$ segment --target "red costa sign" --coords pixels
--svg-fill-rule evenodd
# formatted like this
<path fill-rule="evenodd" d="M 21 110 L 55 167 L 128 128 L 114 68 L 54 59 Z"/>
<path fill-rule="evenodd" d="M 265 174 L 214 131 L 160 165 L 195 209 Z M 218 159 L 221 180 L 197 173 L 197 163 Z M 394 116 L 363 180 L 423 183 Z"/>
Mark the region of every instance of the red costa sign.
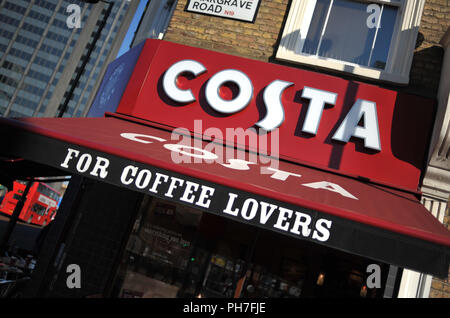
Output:
<path fill-rule="evenodd" d="M 278 145 L 262 145 L 259 150 L 270 154 L 272 148 L 277 148 L 281 158 L 327 169 L 336 170 L 344 174 L 369 179 L 376 182 L 416 191 L 424 162 L 433 119 L 434 101 L 385 89 L 375 86 L 317 73 L 228 55 L 157 40 L 147 40 L 119 106 L 116 112 L 174 127 L 182 127 L 194 132 L 197 122 L 201 120 L 202 133 L 207 136 L 210 128 L 219 129 L 227 143 L 237 143 L 244 147 L 249 147 L 225 132 L 229 128 L 244 128 L 249 141 L 254 136 L 279 134 Z M 274 138 L 266 138 L 273 143 Z"/>

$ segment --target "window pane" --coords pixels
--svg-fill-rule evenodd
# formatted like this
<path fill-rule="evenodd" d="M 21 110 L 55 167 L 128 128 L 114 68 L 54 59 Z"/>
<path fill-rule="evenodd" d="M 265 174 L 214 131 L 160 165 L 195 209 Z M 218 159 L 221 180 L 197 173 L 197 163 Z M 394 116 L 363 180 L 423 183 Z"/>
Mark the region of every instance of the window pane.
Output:
<path fill-rule="evenodd" d="M 308 32 L 307 37 L 304 43 L 303 50 L 304 53 L 315 55 L 319 44 L 321 33 L 324 26 L 327 13 L 329 9 L 330 1 L 328 0 L 317 0 L 315 8 L 311 21 Z"/>
<path fill-rule="evenodd" d="M 397 9 L 389 6 L 384 6 L 383 10 L 376 40 L 375 45 L 370 62 L 370 66 L 381 69 L 384 69 L 386 64 L 390 45 L 392 38 L 393 31 L 397 15 Z"/>
<path fill-rule="evenodd" d="M 345 0 L 336 0 L 332 1 L 318 0 L 316 4 L 302 52 L 308 54 L 354 63 L 359 65 L 370 66 L 382 69 L 385 67 L 394 26 L 397 14 L 397 8 L 379 5 L 381 16 L 380 27 L 377 32 L 376 26 L 372 27 L 368 20 L 372 19 L 374 12 L 370 10 L 367 13 L 368 3 Z"/>
<path fill-rule="evenodd" d="M 368 28 L 366 22 L 368 14 L 366 13 L 367 4 L 349 1 L 334 1 L 323 38 L 319 50 L 319 55 L 335 59 L 342 60 L 362 65 L 367 65 L 368 63 L 370 52 L 374 37 L 376 28 Z"/>

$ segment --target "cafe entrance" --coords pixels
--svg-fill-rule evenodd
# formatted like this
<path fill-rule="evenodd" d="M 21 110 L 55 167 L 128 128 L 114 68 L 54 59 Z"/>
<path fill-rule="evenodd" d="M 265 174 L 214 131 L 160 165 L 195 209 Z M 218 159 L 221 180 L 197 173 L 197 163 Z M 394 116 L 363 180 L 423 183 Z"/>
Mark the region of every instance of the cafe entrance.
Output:
<path fill-rule="evenodd" d="M 143 201 L 130 235 L 113 286 L 113 296 L 123 298 L 170 298 L 174 297 L 229 298 L 287 298 L 332 297 L 377 298 L 382 297 L 389 265 L 335 250 L 316 244 L 300 240 L 177 204 L 148 196 Z M 367 288 L 366 281 L 369 274 L 366 271 L 368 264 L 377 264 L 381 269 L 381 288 Z"/>

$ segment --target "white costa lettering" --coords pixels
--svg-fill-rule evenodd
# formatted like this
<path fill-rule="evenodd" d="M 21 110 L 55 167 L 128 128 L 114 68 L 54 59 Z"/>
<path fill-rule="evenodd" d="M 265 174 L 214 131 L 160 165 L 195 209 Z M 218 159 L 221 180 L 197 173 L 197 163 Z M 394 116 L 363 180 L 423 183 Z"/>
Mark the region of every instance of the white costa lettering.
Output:
<path fill-rule="evenodd" d="M 228 114 L 233 114 L 241 111 L 248 106 L 253 97 L 253 84 L 246 74 L 239 70 L 227 69 L 214 74 L 207 82 L 205 92 L 205 98 L 210 107 L 219 113 Z M 375 150 L 381 151 L 381 146 L 379 128 L 375 102 L 363 100 L 358 100 L 353 106 L 331 139 L 346 143 L 353 137 L 364 139 L 364 147 Z M 277 79 L 268 84 L 263 93 L 263 98 L 266 114 L 264 118 L 254 124 L 267 131 L 272 131 L 279 127 L 284 121 L 284 109 L 281 96 L 286 88 L 294 85 L 294 83 Z M 180 89 L 176 84 L 178 76 L 184 73 L 190 73 L 196 76 L 206 72 L 206 68 L 199 62 L 192 60 L 182 60 L 172 65 L 165 73 L 162 80 L 164 92 L 174 101 L 182 103 L 193 103 L 196 99 L 190 89 Z M 310 100 L 302 128 L 302 132 L 316 135 L 318 131 L 325 104 L 335 105 L 338 94 L 336 93 L 305 86 L 302 91 L 301 97 Z M 223 99 L 220 95 L 220 88 L 225 84 L 230 82 L 236 84 L 239 89 L 238 95 L 230 100 Z M 137 136 L 130 136 L 137 141 L 146 142 Z M 358 123 L 364 117 L 364 125 L 359 127 Z"/>
<path fill-rule="evenodd" d="M 302 131 L 315 135 L 317 134 L 318 129 L 319 125 L 325 105 L 325 104 L 329 104 L 334 105 L 338 94 L 308 87 L 304 87 L 302 94 L 302 98 L 310 99 L 310 101 L 305 119 L 303 126 Z"/>
<path fill-rule="evenodd" d="M 165 93 L 173 100 L 180 103 L 189 103 L 195 101 L 195 97 L 190 89 L 181 90 L 177 85 L 177 80 L 179 76 L 183 73 L 190 73 L 196 76 L 201 74 L 207 70 L 201 63 L 191 60 L 184 60 L 176 63 L 171 66 L 165 73 L 163 77 L 162 86 Z"/>
<path fill-rule="evenodd" d="M 250 169 L 249 165 L 253 164 L 257 164 L 256 163 L 240 159 L 229 159 L 227 164 L 220 164 L 225 167 L 236 170 L 248 170 Z"/>
<path fill-rule="evenodd" d="M 351 137 L 360 138 L 364 140 L 364 146 L 374 150 L 381 151 L 381 147 L 378 123 L 376 107 L 376 103 L 360 99 L 358 99 L 353 106 L 331 139 L 344 142 L 348 142 Z M 364 121 L 364 126 L 359 126 L 358 124 L 362 118 Z"/>
<path fill-rule="evenodd" d="M 255 124 L 267 131 L 270 131 L 278 127 L 283 123 L 284 119 L 284 111 L 281 99 L 282 94 L 285 89 L 293 85 L 293 83 L 279 80 L 275 80 L 266 87 L 264 91 L 263 97 L 264 101 L 267 111 L 266 116 Z"/>
<path fill-rule="evenodd" d="M 320 181 L 322 182 L 317 182 L 305 184 L 302 184 L 303 186 L 308 187 L 315 189 L 322 189 L 333 192 L 337 193 L 345 197 L 357 200 L 359 199 L 357 198 L 340 186 L 336 184 L 330 182 L 324 181 Z"/>
<path fill-rule="evenodd" d="M 127 139 L 138 142 L 146 144 L 149 144 L 153 142 L 146 140 L 145 139 L 153 139 L 161 142 L 165 142 L 166 140 L 162 138 L 144 134 L 132 133 L 121 133 L 120 136 Z M 146 138 L 144 139 L 143 139 L 141 138 Z"/>
<path fill-rule="evenodd" d="M 249 103 L 253 95 L 253 87 L 250 80 L 243 72 L 236 70 L 228 69 L 217 73 L 211 77 L 207 84 L 205 92 L 206 100 L 211 107 L 219 113 L 230 114 L 237 112 L 245 108 Z M 219 94 L 221 86 L 228 82 L 233 82 L 238 86 L 239 92 L 237 96 L 231 100 L 224 100 Z"/>
<path fill-rule="evenodd" d="M 214 153 L 201 148 L 182 144 L 163 144 L 163 147 L 171 151 L 190 157 L 198 158 L 204 160 L 217 160 L 219 157 Z M 303 186 L 315 189 L 322 189 L 337 193 L 345 197 L 358 200 L 358 198 L 337 184 L 325 181 L 302 184 Z M 270 178 L 282 181 L 286 181 L 290 177 L 302 178 L 301 174 L 294 173 L 266 166 L 261 168 L 261 174 L 270 174 Z M 123 172 L 121 179 L 122 183 L 128 185 L 137 181 L 139 185 L 145 189 L 148 176 L 143 175 L 137 180 L 134 179 L 137 174 L 135 168 L 127 167 Z M 250 165 L 256 165 L 257 163 L 241 159 L 228 159 L 226 163 L 217 162 L 225 168 L 242 171 L 251 170 Z M 110 165 L 106 158 L 98 157 L 92 173 L 94 175 L 98 174 L 103 178 L 107 176 L 106 168 Z M 136 134 L 122 133 L 121 136 L 130 140 L 141 143 L 152 143 L 146 140 L 140 138 L 154 139 L 159 137 L 148 135 L 142 135 L 136 136 Z M 68 167 L 69 162 L 80 155 L 79 151 L 69 148 L 66 157 L 61 165 L 63 167 Z M 168 181 L 168 176 L 157 173 L 153 185 L 148 191 L 156 193 L 156 188 L 161 184 L 161 180 Z M 89 159 L 84 156 L 78 159 L 82 163 L 78 163 L 79 167 L 85 169 Z M 185 199 L 188 200 L 189 193 L 186 193 Z M 226 210 L 229 212 L 232 210 Z"/>
<path fill-rule="evenodd" d="M 164 144 L 165 148 L 178 153 L 188 156 L 202 159 L 207 160 L 214 160 L 218 158 L 219 157 L 215 154 L 211 152 L 205 150 L 201 148 L 180 144 Z M 196 151 L 202 153 L 200 154 L 199 154 L 188 152 L 182 149 L 192 150 Z"/>
<path fill-rule="evenodd" d="M 266 167 L 266 171 L 267 170 L 271 172 L 275 172 L 271 175 L 271 178 L 279 180 L 284 181 L 290 176 L 299 177 L 301 177 L 301 175 L 277 169 L 270 167 Z"/>

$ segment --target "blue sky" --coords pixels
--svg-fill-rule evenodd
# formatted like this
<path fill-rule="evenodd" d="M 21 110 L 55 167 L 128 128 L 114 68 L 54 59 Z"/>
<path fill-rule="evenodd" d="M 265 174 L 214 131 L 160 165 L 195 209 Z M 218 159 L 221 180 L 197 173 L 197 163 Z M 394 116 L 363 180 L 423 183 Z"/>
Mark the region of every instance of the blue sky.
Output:
<path fill-rule="evenodd" d="M 130 49 L 130 45 L 139 22 L 148 0 L 138 0 L 140 2 L 137 9 L 126 35 L 119 50 L 117 57 L 119 57 Z"/>

